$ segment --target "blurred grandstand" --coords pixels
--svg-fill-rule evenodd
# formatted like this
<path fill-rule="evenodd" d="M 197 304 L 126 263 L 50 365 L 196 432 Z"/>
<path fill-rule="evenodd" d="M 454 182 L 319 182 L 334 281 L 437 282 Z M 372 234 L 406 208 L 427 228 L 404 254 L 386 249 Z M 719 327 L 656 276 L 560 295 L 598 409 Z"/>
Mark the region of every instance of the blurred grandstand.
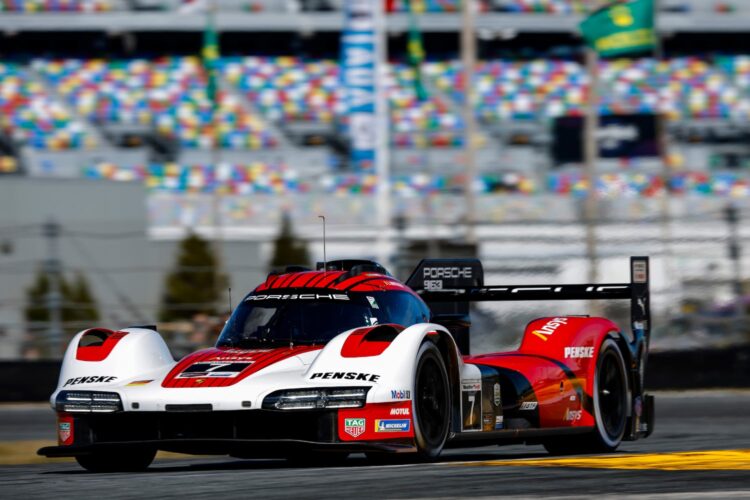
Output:
<path fill-rule="evenodd" d="M 215 113 L 200 52 L 206 2 L 195 0 L 0 0 L 0 29 L 5 42 L 0 53 L 0 175 L 0 242 L 12 249 L 0 253 L 0 332 L 10 339 L 0 356 L 17 355 L 24 326 L 19 312 L 23 294 L 44 251 L 22 251 L 41 244 L 41 224 L 52 215 L 73 235 L 94 240 L 61 249 L 64 265 L 97 275 L 93 288 L 104 305 L 106 322 L 124 321 L 132 311 L 121 296 L 138 296 L 141 319 L 153 320 L 173 242 L 193 230 L 222 241 L 226 269 L 243 291 L 264 275 L 270 242 L 284 213 L 290 214 L 299 233 L 318 255 L 318 213 L 328 215 L 330 251 L 342 256 L 370 256 L 375 233 L 388 232 L 391 254 L 403 256 L 406 247 L 430 240 L 460 240 L 467 210 L 464 196 L 466 127 L 463 109 L 466 84 L 458 54 L 460 0 L 412 0 L 428 53 L 421 70 L 428 97 L 416 95 L 414 67 L 407 62 L 405 47 L 409 2 L 388 0 L 389 60 L 385 81 L 389 117 L 392 217 L 403 220 L 401 227 L 378 228 L 375 223 L 377 179 L 373 172 L 357 172 L 350 164 L 347 113 L 337 44 L 342 27 L 341 0 L 220 0 L 217 21 L 223 42 Z M 664 139 L 661 154 L 635 158 L 603 156 L 597 165 L 602 278 L 617 281 L 608 264 L 631 254 L 655 255 L 657 308 L 696 338 L 727 326 L 682 313 L 680 305 L 698 296 L 704 316 L 718 317 L 733 298 L 731 284 L 739 279 L 725 254 L 730 235 L 723 211 L 730 202 L 740 209 L 740 220 L 750 214 L 750 3 L 738 0 L 661 0 L 658 22 L 664 45 L 661 56 L 600 61 L 600 116 L 654 116 Z M 488 0 L 476 2 L 479 50 L 471 109 L 478 124 L 473 185 L 478 215 L 479 255 L 488 263 L 488 281 L 583 281 L 584 275 L 582 200 L 588 190 L 580 159 L 560 155 L 559 119 L 583 117 L 590 80 L 583 66 L 577 23 L 595 2 L 570 0 Z M 396 257 L 391 263 L 403 273 L 409 264 Z M 120 242 L 141 257 L 123 257 Z"/>

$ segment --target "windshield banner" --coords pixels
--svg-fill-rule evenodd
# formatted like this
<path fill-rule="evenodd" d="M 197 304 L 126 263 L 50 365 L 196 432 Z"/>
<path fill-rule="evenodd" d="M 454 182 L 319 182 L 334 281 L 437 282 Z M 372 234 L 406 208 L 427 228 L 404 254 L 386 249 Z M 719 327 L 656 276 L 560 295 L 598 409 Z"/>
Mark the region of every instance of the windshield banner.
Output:
<path fill-rule="evenodd" d="M 345 294 L 324 294 L 310 293 L 308 294 L 270 294 L 252 295 L 246 298 L 245 301 L 281 300 L 319 300 L 323 299 L 334 300 L 342 300 L 347 301 L 351 299 Z"/>

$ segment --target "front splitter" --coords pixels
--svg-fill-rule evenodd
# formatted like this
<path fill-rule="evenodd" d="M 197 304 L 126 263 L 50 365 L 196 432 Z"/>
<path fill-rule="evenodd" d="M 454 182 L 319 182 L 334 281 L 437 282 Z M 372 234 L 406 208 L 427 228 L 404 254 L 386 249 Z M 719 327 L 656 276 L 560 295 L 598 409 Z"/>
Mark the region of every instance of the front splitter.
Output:
<path fill-rule="evenodd" d="M 178 453 L 209 455 L 231 455 L 246 458 L 269 458 L 282 457 L 305 452 L 337 452 L 360 453 L 365 452 L 398 453 L 417 452 L 416 447 L 412 444 L 400 442 L 357 442 L 325 443 L 312 441 L 276 439 L 272 440 L 214 439 L 168 439 L 155 441 L 104 442 L 84 445 L 58 446 L 45 447 L 38 450 L 36 454 L 50 458 L 84 456 L 100 452 L 147 448 Z"/>

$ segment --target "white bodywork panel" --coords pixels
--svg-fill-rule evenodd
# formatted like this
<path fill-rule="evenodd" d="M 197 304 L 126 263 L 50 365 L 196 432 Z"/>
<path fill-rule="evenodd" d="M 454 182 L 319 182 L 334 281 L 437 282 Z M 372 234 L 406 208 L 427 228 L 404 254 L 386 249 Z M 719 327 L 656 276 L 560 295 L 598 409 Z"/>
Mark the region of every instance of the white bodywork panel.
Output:
<path fill-rule="evenodd" d="M 214 411 L 260 409 L 264 398 L 272 392 L 283 389 L 307 389 L 319 387 L 371 386 L 366 403 L 390 402 L 402 399 L 391 391 L 413 391 L 416 366 L 416 356 L 422 343 L 430 332 L 437 332 L 448 339 L 459 361 L 459 373 L 462 380 L 476 380 L 482 376 L 476 366 L 464 364 L 452 338 L 444 327 L 436 324 L 422 323 L 404 329 L 380 355 L 361 357 L 345 357 L 341 355 L 342 346 L 353 330 L 342 333 L 330 341 L 323 349 L 304 353 L 284 359 L 225 387 L 190 387 L 182 388 L 162 387 L 161 383 L 176 363 L 162 338 L 156 331 L 139 328 L 123 329 L 128 333 L 117 344 L 104 361 L 84 361 L 76 359 L 78 344 L 85 331 L 77 334 L 72 340 L 66 351 L 57 388 L 51 398 L 52 405 L 60 390 L 104 391 L 119 393 L 125 411 L 164 411 L 167 404 L 211 404 Z M 369 381 L 323 378 L 325 373 L 354 372 L 378 376 L 374 382 Z M 137 381 L 140 385 L 127 385 Z"/>

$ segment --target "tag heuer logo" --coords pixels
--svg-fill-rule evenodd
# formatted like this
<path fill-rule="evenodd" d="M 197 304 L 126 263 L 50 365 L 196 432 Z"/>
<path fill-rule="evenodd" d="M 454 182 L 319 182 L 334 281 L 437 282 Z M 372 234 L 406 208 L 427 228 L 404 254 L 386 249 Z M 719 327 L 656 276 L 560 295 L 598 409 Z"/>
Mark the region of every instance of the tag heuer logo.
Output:
<path fill-rule="evenodd" d="M 362 418 L 345 418 L 344 421 L 344 429 L 345 433 L 355 438 L 359 436 L 364 433 L 366 426 L 366 419 Z"/>
<path fill-rule="evenodd" d="M 64 443 L 68 441 L 71 435 L 71 424 L 68 422 L 59 422 L 59 435 L 60 441 Z"/>

